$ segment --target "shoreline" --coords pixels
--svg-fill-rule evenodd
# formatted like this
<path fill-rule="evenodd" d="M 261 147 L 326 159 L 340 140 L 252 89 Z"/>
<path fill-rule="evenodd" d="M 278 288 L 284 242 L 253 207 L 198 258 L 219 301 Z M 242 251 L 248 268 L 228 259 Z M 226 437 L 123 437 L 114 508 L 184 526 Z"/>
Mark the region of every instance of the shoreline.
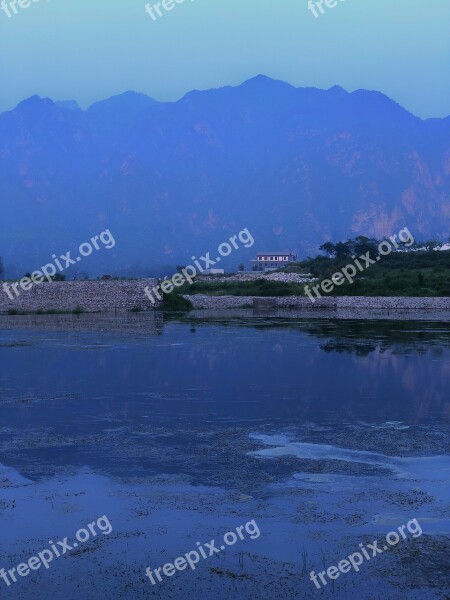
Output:
<path fill-rule="evenodd" d="M 194 310 L 211 309 L 237 309 L 248 308 L 265 310 L 266 309 L 300 309 L 304 311 L 324 311 L 336 312 L 352 310 L 423 311 L 450 312 L 450 297 L 390 297 L 346 296 L 322 298 L 313 303 L 303 296 L 275 297 L 241 296 L 212 296 L 201 294 L 195 295 L 183 295 L 183 298 L 191 302 Z"/>
<path fill-rule="evenodd" d="M 149 311 L 161 304 L 158 300 L 154 305 L 145 293 L 146 288 L 155 286 L 158 280 L 151 278 L 134 280 L 100 280 L 52 282 L 39 283 L 26 290 L 17 288 L 17 295 L 9 288 L 9 294 L 0 288 L 0 314 L 7 314 L 13 312 L 30 315 L 45 311 L 72 313 L 80 312 L 91 313 L 97 313 L 137 311 Z"/>
<path fill-rule="evenodd" d="M 164 307 L 162 303 L 152 304 L 145 295 L 144 289 L 152 280 L 133 281 L 83 282 L 55 282 L 25 293 L 15 302 L 0 299 L 0 316 L 44 316 L 85 313 L 94 314 L 152 313 Z M 250 309 L 255 311 L 280 310 L 294 310 L 315 314 L 319 312 L 339 315 L 345 313 L 356 315 L 362 311 L 362 318 L 366 313 L 397 314 L 419 312 L 442 315 L 450 312 L 450 297 L 356 296 L 330 296 L 317 299 L 313 302 L 305 296 L 235 296 L 231 295 L 215 296 L 204 294 L 184 294 L 179 297 L 188 301 L 192 307 L 188 312 L 206 310 Z"/>

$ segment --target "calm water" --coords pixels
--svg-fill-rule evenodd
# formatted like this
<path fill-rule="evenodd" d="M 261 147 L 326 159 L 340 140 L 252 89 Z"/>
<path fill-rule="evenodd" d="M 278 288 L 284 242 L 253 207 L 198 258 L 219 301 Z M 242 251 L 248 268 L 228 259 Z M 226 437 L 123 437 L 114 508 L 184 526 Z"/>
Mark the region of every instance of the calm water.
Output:
<path fill-rule="evenodd" d="M 100 597 L 145 597 L 156 592 L 161 598 L 198 597 L 201 591 L 219 599 L 235 593 L 243 597 L 312 598 L 330 594 L 335 598 L 377 598 L 371 591 L 375 581 L 381 597 L 444 598 L 449 585 L 443 573 L 448 552 L 450 463 L 448 457 L 448 420 L 450 404 L 450 329 L 445 322 L 336 320 L 316 318 L 256 317 L 250 314 L 237 317 L 163 322 L 158 318 L 137 315 L 123 321 L 80 316 L 39 320 L 3 319 L 0 324 L 0 453 L 4 486 L 0 487 L 1 547 L 3 566 L 9 568 L 41 548 L 50 535 L 65 537 L 83 525 L 83 517 L 110 514 L 119 538 L 96 551 L 96 565 L 114 564 L 123 553 L 123 540 L 137 530 L 142 540 L 127 548 L 130 565 L 121 564 L 120 581 L 98 577 L 91 562 L 54 564 L 49 572 L 34 574 L 1 591 L 15 597 L 32 598 L 42 587 L 55 598 L 80 597 Z M 231 518 L 238 524 L 257 517 L 262 536 L 195 571 L 179 573 L 155 590 L 144 576 L 146 565 L 158 566 L 191 549 L 203 530 L 205 540 L 228 526 Z M 305 571 L 335 564 L 370 536 L 384 534 L 413 518 L 423 518 L 423 536 L 404 545 L 395 557 L 382 556 L 360 573 L 349 574 L 318 592 Z M 72 499 L 66 511 L 53 499 L 63 494 Z M 224 575 L 213 570 L 215 561 L 225 561 Z M 28 514 L 31 504 L 42 518 L 32 520 Z M 254 557 L 242 566 L 238 551 Z M 84 584 L 73 575 L 81 568 Z M 137 496 L 148 500 L 137 505 Z M 86 496 L 84 504 L 74 498 Z"/>

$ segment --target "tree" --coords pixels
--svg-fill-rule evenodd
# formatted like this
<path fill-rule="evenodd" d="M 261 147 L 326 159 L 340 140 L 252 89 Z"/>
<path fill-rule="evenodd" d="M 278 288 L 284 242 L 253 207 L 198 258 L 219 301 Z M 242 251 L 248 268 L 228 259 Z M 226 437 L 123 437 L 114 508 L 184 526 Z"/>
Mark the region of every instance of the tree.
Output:
<path fill-rule="evenodd" d="M 440 244 L 440 242 L 434 239 L 432 240 L 427 241 L 425 245 L 428 251 L 431 251 L 438 247 Z"/>
<path fill-rule="evenodd" d="M 331 257 L 334 257 L 336 253 L 336 249 L 334 244 L 330 242 L 326 242 L 319 247 L 319 249 L 327 254 Z"/>
<path fill-rule="evenodd" d="M 241 271 L 241 272 L 245 270 L 245 265 L 241 263 L 241 264 L 238 265 L 238 270 Z"/>
<path fill-rule="evenodd" d="M 376 256 L 378 253 L 378 244 L 377 240 L 363 236 L 357 236 L 355 239 L 354 251 L 358 256 L 365 255 L 368 251 L 370 255 Z"/>
<path fill-rule="evenodd" d="M 354 242 L 350 240 L 345 241 L 347 242 L 338 242 L 335 246 L 335 251 L 336 259 L 341 260 L 347 259 L 351 257 L 353 253 L 354 249 Z"/>

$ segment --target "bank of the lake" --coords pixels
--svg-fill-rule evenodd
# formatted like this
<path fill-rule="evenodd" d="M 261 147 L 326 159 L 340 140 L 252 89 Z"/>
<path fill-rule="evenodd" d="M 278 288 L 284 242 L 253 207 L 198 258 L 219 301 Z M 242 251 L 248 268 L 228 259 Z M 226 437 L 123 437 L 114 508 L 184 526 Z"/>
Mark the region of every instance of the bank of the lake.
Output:
<path fill-rule="evenodd" d="M 74 281 L 59 281 L 43 282 L 26 286 L 26 290 L 21 287 L 19 282 L 3 282 L 0 287 L 0 313 L 7 313 L 11 314 L 49 312 L 59 313 L 84 312 L 90 313 L 124 311 L 139 311 L 152 310 L 155 306 L 145 294 L 145 290 L 147 286 L 151 289 L 157 284 L 157 279 L 140 279 L 138 280 Z"/>
<path fill-rule="evenodd" d="M 274 296 L 270 297 L 252 296 L 233 296 L 229 295 L 217 296 L 202 294 L 183 295 L 183 297 L 191 303 L 194 309 L 221 309 L 244 308 L 292 308 L 305 310 L 354 311 L 366 310 L 407 311 L 425 311 L 450 312 L 450 297 L 370 297 L 358 296 L 324 297 L 317 299 L 313 302 L 304 296 Z"/>

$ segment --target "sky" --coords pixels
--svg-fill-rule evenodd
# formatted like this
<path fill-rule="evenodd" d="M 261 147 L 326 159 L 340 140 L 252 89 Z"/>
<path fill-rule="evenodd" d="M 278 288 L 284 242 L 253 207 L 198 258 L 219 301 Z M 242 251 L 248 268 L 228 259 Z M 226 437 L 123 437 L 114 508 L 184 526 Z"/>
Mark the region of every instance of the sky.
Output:
<path fill-rule="evenodd" d="M 314 12 L 308 9 L 308 0 L 180 0 L 170 12 L 160 8 L 162 16 L 154 19 L 145 12 L 146 0 L 19 0 L 25 7 L 16 6 L 17 14 L 9 7 L 10 0 L 4 0 L 6 8 L 0 12 L 0 111 L 9 110 L 22 100 L 34 94 L 58 100 L 75 99 L 83 109 L 95 101 L 129 90 L 145 93 L 160 101 L 177 100 L 190 90 L 235 85 L 261 73 L 297 86 L 327 88 L 339 85 L 350 91 L 361 88 L 381 91 L 421 118 L 449 116 L 450 112 L 450 0 L 336 0 L 336 6 L 328 8 L 323 4 L 324 15 L 317 6 Z M 158 0 L 149 0 L 150 7 Z"/>

